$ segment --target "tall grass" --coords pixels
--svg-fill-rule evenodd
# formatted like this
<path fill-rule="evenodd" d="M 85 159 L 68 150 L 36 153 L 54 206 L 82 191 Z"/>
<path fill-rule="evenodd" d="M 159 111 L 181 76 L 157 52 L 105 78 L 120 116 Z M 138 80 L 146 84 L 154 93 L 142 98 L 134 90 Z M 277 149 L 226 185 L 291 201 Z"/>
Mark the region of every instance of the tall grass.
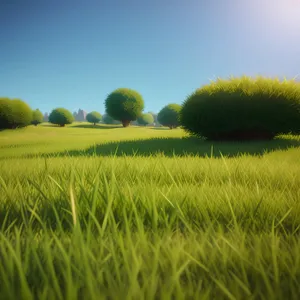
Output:
<path fill-rule="evenodd" d="M 9 137 L 9 141 L 0 144 L 0 239 L 0 299 L 298 299 L 300 276 L 300 174 L 298 138 L 285 137 L 293 142 L 291 149 L 283 139 L 279 141 L 264 144 L 207 144 L 203 141 L 198 143 L 183 141 L 186 153 L 180 152 L 179 143 L 170 144 L 171 150 L 164 146 L 153 138 L 180 138 L 185 137 L 181 130 L 167 131 L 156 131 L 149 128 L 121 128 L 106 130 L 69 128 L 62 134 L 61 128 L 51 129 L 58 139 L 47 152 L 42 143 L 44 138 L 37 135 L 32 146 L 34 127 L 11 133 L 0 132 L 0 138 Z M 114 143 L 109 156 L 108 149 L 101 148 L 109 139 L 107 135 L 117 142 L 117 134 L 113 131 L 124 132 L 119 140 L 120 149 Z M 67 132 L 77 133 L 77 139 L 72 144 L 74 148 L 70 148 Z M 149 138 L 154 141 L 149 151 L 141 145 Z M 215 149 L 225 149 L 229 155 L 225 156 Z M 39 132 L 49 133 L 48 128 L 39 128 Z M 130 155 L 129 146 L 134 146 L 136 151 Z M 126 139 L 137 142 L 124 145 Z M 123 147 L 123 154 L 117 152 Z M 84 146 L 79 142 L 82 137 Z"/>

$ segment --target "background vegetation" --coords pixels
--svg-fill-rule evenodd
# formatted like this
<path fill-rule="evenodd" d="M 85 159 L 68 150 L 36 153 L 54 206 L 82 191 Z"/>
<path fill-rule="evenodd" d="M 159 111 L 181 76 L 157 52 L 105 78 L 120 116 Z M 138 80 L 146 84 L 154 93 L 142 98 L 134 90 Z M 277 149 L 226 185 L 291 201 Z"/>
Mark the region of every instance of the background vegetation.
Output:
<path fill-rule="evenodd" d="M 154 122 L 154 118 L 152 114 L 150 113 L 146 113 L 148 114 L 142 114 L 137 120 L 138 124 L 146 126 L 147 125 L 153 124 Z"/>
<path fill-rule="evenodd" d="M 35 109 L 37 110 L 33 110 L 32 113 L 32 117 L 31 124 L 32 124 L 36 126 L 44 121 L 43 120 L 44 117 L 42 113 L 39 109 Z"/>
<path fill-rule="evenodd" d="M 170 129 L 177 128 L 180 124 L 180 115 L 181 105 L 177 104 L 169 104 L 164 107 L 161 110 L 158 114 L 157 119 L 159 123 L 170 128 Z"/>

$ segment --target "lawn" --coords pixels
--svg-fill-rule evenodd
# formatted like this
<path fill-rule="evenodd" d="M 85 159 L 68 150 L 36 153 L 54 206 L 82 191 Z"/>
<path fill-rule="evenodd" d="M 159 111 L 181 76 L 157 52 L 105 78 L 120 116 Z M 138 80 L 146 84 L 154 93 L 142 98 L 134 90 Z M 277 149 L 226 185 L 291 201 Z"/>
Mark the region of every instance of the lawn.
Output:
<path fill-rule="evenodd" d="M 300 136 L 279 136 L 274 141 L 234 143 L 210 142 L 190 137 L 181 129 L 111 126 L 99 124 L 95 127 L 86 123 L 75 123 L 64 128 L 44 124 L 11 131 L 0 131 L 0 299 L 220 299 L 300 299 Z"/>

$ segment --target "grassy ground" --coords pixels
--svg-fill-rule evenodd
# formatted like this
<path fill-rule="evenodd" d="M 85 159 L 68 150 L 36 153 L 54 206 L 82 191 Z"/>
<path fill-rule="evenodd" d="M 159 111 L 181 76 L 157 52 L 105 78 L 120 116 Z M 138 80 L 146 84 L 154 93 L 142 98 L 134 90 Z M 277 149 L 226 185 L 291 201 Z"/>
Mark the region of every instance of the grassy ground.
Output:
<path fill-rule="evenodd" d="M 300 137 L 282 136 L 268 142 L 236 143 L 216 143 L 190 138 L 181 129 L 171 130 L 163 128 L 122 128 L 115 126 L 76 124 L 62 129 L 43 124 L 42 126 L 0 132 L 0 299 L 299 299 L 300 261 Z"/>

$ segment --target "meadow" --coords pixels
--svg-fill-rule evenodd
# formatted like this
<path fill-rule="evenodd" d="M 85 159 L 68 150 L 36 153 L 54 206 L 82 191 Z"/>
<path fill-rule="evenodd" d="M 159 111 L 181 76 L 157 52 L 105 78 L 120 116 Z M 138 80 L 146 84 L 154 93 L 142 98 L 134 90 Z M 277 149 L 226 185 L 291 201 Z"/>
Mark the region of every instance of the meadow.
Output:
<path fill-rule="evenodd" d="M 211 142 L 188 136 L 182 129 L 170 129 L 162 127 L 122 127 L 115 125 L 76 123 L 62 128 L 45 123 L 33 126 L 21 129 L 0 131 L 0 299 L 166 299 L 300 299 L 300 136 L 279 136 L 271 141 L 243 142 Z"/>

